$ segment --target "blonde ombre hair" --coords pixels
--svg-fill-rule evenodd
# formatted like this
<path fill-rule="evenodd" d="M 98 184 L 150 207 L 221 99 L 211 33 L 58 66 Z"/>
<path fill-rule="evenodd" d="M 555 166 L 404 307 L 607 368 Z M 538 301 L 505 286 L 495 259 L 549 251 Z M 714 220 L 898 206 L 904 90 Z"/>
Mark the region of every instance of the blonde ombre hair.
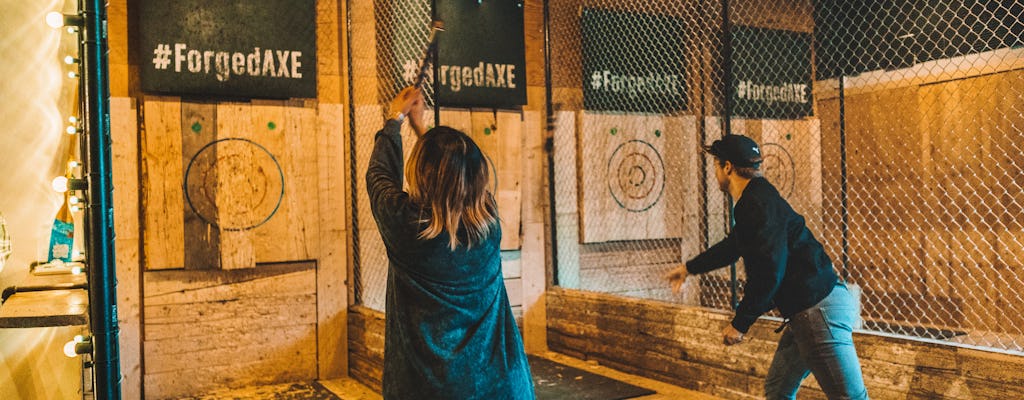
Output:
<path fill-rule="evenodd" d="M 453 250 L 461 244 L 471 247 L 484 241 L 490 233 L 498 219 L 496 202 L 488 189 L 489 185 L 490 169 L 486 158 L 472 139 L 459 131 L 443 125 L 430 130 L 417 141 L 405 166 L 410 199 L 427 214 L 423 220 L 427 225 L 417 236 L 424 240 L 435 238 L 445 231 L 449 233 L 449 247 Z"/>

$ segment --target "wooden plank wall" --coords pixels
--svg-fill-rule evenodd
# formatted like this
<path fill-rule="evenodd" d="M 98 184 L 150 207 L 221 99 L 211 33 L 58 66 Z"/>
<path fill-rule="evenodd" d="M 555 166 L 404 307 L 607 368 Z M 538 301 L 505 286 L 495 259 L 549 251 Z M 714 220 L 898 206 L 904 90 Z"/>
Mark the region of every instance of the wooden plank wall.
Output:
<path fill-rule="evenodd" d="M 763 399 L 763 384 L 779 335 L 773 332 L 779 322 L 762 319 L 754 325 L 742 344 L 726 348 L 721 342 L 721 331 L 731 319 L 731 314 L 649 300 L 629 299 L 612 295 L 561 289 L 548 291 L 548 335 L 550 348 L 555 351 L 631 373 L 730 399 Z M 925 398 L 930 399 L 993 399 L 1024 398 L 1024 358 L 1016 356 L 855 332 L 854 337 L 868 390 L 872 398 L 881 399 Z M 806 379 L 801 390 L 801 398 L 825 398 L 814 379 Z"/>
<path fill-rule="evenodd" d="M 681 235 L 682 194 L 685 184 L 678 175 L 686 175 L 684 171 L 670 168 L 682 165 L 682 158 L 695 156 L 693 151 L 686 151 L 683 142 L 692 142 L 695 135 L 695 123 L 693 118 L 677 118 L 669 122 L 660 116 L 626 115 L 582 112 L 582 129 L 578 134 L 580 158 L 581 236 L 584 243 L 630 240 L 677 238 Z M 559 160 L 567 163 L 572 160 Z"/>
<path fill-rule="evenodd" d="M 250 103 L 207 103 L 148 97 L 143 103 L 145 118 L 142 188 L 147 237 L 144 257 L 147 269 L 225 269 L 252 268 L 258 263 L 311 259 L 319 252 L 317 236 L 318 184 L 317 156 L 318 132 L 317 105 L 300 101 L 257 100 Z"/>
<path fill-rule="evenodd" d="M 111 110 L 115 187 L 114 195 L 121 355 L 124 398 L 160 398 L 192 396 L 222 387 L 342 377 L 347 371 L 347 217 L 348 188 L 346 122 L 342 94 L 348 92 L 342 62 L 346 4 L 335 0 L 317 0 L 317 99 L 234 102 L 154 96 L 139 92 L 139 61 L 131 56 L 128 37 L 140 28 L 131 26 L 134 12 L 126 0 L 113 0 L 108 8 L 110 34 Z M 273 216 L 256 229 L 231 230 L 209 224 L 193 213 L 184 198 L 183 184 L 189 161 L 198 151 L 216 139 L 255 141 L 259 146 L 217 146 L 218 163 L 207 162 L 206 183 L 185 188 L 199 189 L 213 207 L 203 210 L 227 223 L 251 222 L 245 208 L 265 209 L 282 199 Z M 268 155 L 273 155 L 285 176 L 285 185 L 273 185 L 277 167 Z M 251 189 L 276 190 L 280 197 Z M 240 186 L 249 188 L 249 193 L 229 190 Z M 171 339 L 181 334 L 186 340 Z"/>
<path fill-rule="evenodd" d="M 846 100 L 847 160 L 850 193 L 849 274 L 863 289 L 865 320 L 902 321 L 906 324 L 969 332 L 956 340 L 981 344 L 1020 340 L 1017 333 L 1022 320 L 1015 290 L 998 282 L 1024 274 L 1024 257 L 1016 250 L 1024 240 L 1019 207 L 1006 206 L 1024 198 L 1024 189 L 1012 183 L 1012 165 L 1024 165 L 1015 135 L 1024 121 L 1020 111 L 1024 106 L 1019 87 L 1024 80 L 1024 51 L 1006 49 L 933 63 L 931 70 L 916 66 L 906 69 L 849 78 Z M 838 99 L 831 82 L 820 82 L 817 108 L 822 121 L 824 187 L 839 188 Z M 837 191 L 825 205 L 827 226 L 841 226 Z M 824 237 L 831 253 L 838 258 L 842 233 L 838 228 L 825 230 Z"/>
<path fill-rule="evenodd" d="M 185 270 L 145 273 L 143 323 L 145 327 L 144 353 L 145 365 L 144 383 L 147 398 L 176 398 L 205 393 L 217 388 L 233 388 L 266 384 L 317 380 L 317 306 L 316 265 L 310 262 L 295 264 L 284 264 L 237 271 L 205 271 L 201 274 Z"/>
<path fill-rule="evenodd" d="M 349 352 L 350 376 L 378 393 L 381 391 L 381 380 L 383 368 L 384 346 L 385 317 L 382 312 L 360 306 L 355 306 L 350 309 L 348 324 L 348 329 L 350 340 Z"/>

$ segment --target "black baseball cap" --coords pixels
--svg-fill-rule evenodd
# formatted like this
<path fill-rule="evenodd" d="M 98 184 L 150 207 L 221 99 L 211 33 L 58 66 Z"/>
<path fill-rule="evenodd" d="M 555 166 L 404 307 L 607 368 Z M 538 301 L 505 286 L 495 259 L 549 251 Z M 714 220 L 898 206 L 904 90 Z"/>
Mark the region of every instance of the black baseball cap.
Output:
<path fill-rule="evenodd" d="M 738 167 L 749 167 L 758 168 L 763 160 L 759 146 L 755 141 L 743 135 L 729 134 L 718 140 L 716 140 L 709 146 L 703 146 L 704 151 L 724 161 L 728 161 Z"/>

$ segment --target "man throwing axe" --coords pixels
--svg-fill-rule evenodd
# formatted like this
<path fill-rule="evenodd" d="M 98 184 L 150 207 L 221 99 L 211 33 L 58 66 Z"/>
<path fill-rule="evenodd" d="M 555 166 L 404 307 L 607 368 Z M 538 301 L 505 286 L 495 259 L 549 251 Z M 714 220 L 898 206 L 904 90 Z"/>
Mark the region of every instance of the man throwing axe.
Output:
<path fill-rule="evenodd" d="M 744 259 L 747 276 L 744 295 L 731 322 L 722 332 L 725 345 L 740 344 L 749 327 L 764 313 L 776 306 L 785 319 L 784 331 L 766 377 L 765 392 L 767 399 L 794 399 L 803 379 L 811 372 L 829 399 L 868 399 L 852 337 L 852 330 L 858 318 L 858 307 L 854 298 L 833 270 L 832 263 L 823 248 L 806 226 L 804 218 L 793 210 L 772 184 L 763 177 L 760 168 L 762 158 L 757 143 L 743 135 L 728 135 L 703 149 L 715 158 L 715 173 L 720 189 L 735 200 L 734 214 L 735 225 L 727 237 L 665 276 L 677 294 L 688 275 L 705 273 Z"/>

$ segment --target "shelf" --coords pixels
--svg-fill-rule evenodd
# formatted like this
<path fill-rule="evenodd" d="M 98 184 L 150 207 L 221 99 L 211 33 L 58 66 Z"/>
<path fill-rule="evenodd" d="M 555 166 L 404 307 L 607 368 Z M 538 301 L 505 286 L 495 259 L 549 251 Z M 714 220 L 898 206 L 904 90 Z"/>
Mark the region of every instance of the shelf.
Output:
<path fill-rule="evenodd" d="M 0 307 L 0 328 L 25 328 L 86 325 L 87 321 L 88 309 L 88 296 L 86 291 L 82 289 L 75 289 L 71 290 L 54 290 L 31 292 L 20 292 L 13 295 Z"/>
<path fill-rule="evenodd" d="M 88 320 L 88 294 L 84 287 L 86 283 L 86 276 L 82 274 L 58 273 L 46 273 L 38 274 L 35 269 L 22 284 L 17 286 L 18 290 L 0 305 L 0 328 L 25 328 L 86 325 Z"/>

